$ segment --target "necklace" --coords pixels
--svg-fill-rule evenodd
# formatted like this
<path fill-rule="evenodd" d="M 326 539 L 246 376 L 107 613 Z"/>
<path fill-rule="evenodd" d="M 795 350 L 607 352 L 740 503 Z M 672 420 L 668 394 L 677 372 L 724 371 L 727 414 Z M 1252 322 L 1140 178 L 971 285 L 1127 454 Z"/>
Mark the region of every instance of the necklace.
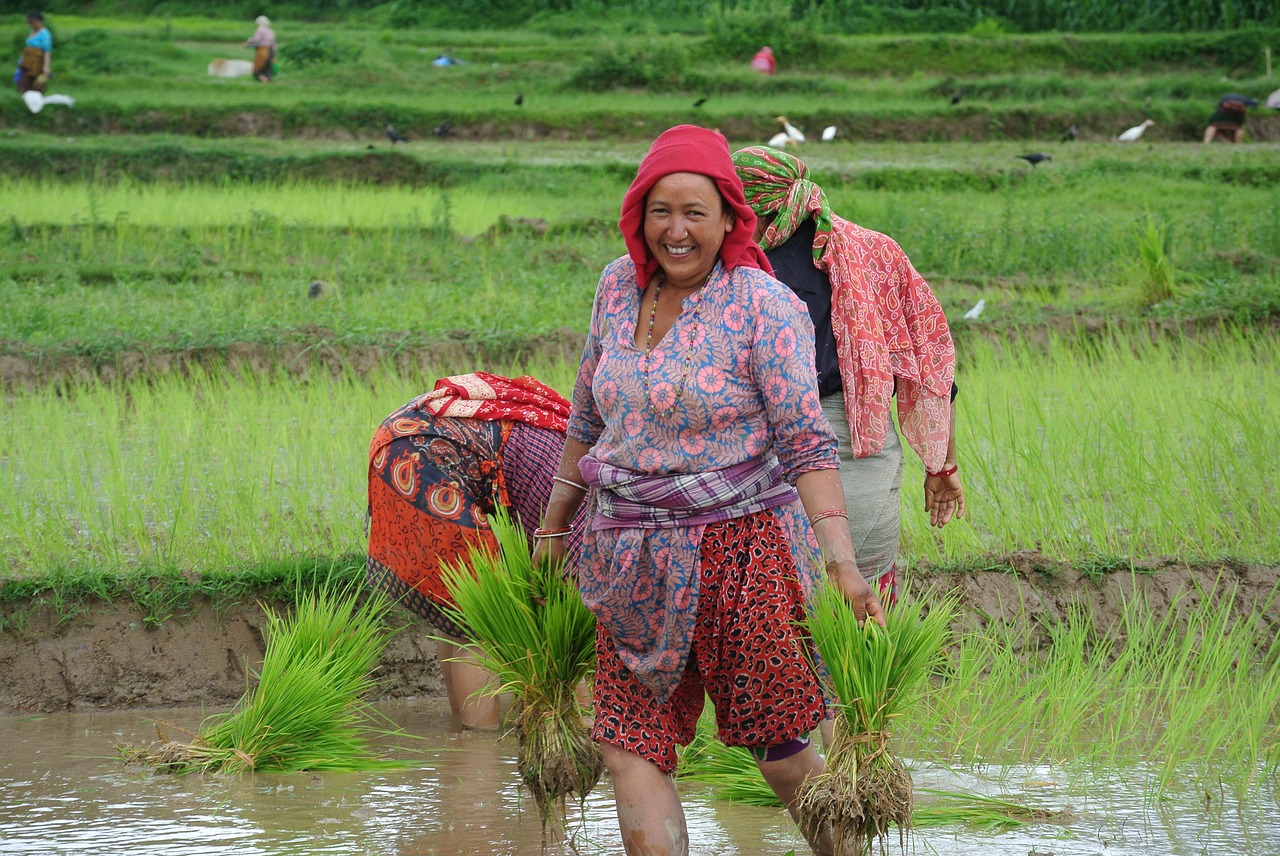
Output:
<path fill-rule="evenodd" d="M 657 309 L 662 288 L 665 283 L 665 275 L 656 284 L 647 329 L 643 363 L 644 367 L 643 386 L 648 412 L 655 415 L 663 415 L 671 412 L 683 395 L 694 356 L 696 343 L 701 331 L 700 315 L 701 307 L 701 299 L 694 309 L 692 320 L 688 326 L 689 334 L 682 371 L 671 404 L 663 410 L 659 410 L 653 399 L 651 391 L 651 354 L 653 346 L 653 333 Z M 714 267 L 700 287 L 704 286 L 714 272 Z"/>

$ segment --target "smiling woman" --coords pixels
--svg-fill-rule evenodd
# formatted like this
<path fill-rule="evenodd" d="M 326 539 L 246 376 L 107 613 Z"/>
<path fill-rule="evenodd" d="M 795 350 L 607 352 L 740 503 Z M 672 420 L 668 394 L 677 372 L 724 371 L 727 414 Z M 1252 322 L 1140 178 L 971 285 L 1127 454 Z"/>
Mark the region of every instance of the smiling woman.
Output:
<path fill-rule="evenodd" d="M 608 266 L 600 279 L 558 477 L 591 486 L 578 580 L 582 599 L 598 618 L 594 739 L 600 744 L 614 784 L 622 842 L 628 853 L 687 854 L 689 842 L 683 808 L 672 779 L 678 745 L 690 742 L 706 694 L 712 698 L 723 742 L 751 749 L 773 791 L 791 809 L 799 783 L 823 766 L 807 735 L 826 715 L 822 693 L 801 629 L 805 598 L 820 578 L 819 546 L 829 575 L 858 618 L 883 618 L 878 599 L 858 573 L 844 516 L 834 434 L 822 416 L 813 369 L 813 336 L 803 305 L 776 279 L 753 237 L 756 221 L 719 132 L 679 125 L 656 139 L 624 197 L 619 225 L 629 253 Z M 564 528 L 583 501 L 583 494 L 555 485 L 543 526 Z M 544 539 L 534 559 L 557 559 L 564 547 Z M 820 829 L 812 839 L 816 852 L 832 852 L 829 836 Z M 755 677 L 751 692 L 734 685 L 735 674 Z"/>

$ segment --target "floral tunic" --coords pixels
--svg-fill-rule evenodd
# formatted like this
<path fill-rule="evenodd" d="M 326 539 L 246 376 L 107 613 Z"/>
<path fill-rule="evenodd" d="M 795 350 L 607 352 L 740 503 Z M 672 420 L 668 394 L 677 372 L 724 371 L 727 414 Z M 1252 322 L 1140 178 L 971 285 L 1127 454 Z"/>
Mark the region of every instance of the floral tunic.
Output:
<path fill-rule="evenodd" d="M 596 459 L 645 474 L 693 473 L 723 469 L 752 459 L 776 455 L 788 483 L 808 471 L 838 468 L 837 442 L 821 410 L 814 373 L 812 324 L 803 304 L 785 286 L 760 270 L 740 266 L 727 273 L 719 263 L 706 286 L 684 299 L 680 316 L 648 357 L 633 343 L 638 320 L 644 311 L 632 261 L 625 256 L 606 267 L 598 285 L 590 329 L 573 395 L 568 435 L 590 446 Z M 624 663 L 661 699 L 677 685 L 687 660 L 698 599 L 697 567 L 703 526 L 673 528 L 603 528 L 587 533 L 578 577 L 583 599 L 614 638 Z M 798 500 L 776 509 L 807 593 L 816 581 L 817 547 Z"/>

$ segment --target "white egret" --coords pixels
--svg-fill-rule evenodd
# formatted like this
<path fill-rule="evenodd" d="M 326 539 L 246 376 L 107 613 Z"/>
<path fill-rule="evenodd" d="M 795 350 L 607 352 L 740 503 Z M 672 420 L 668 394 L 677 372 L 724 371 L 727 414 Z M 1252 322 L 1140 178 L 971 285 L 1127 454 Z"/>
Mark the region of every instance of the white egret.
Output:
<path fill-rule="evenodd" d="M 791 141 L 798 144 L 806 142 L 806 139 L 803 133 L 789 122 L 786 117 L 782 115 L 775 117 L 775 121 L 781 123 L 783 130 Z"/>
<path fill-rule="evenodd" d="M 825 127 L 820 138 L 824 141 L 832 141 L 835 137 L 837 133 L 837 128 L 833 125 Z"/>
<path fill-rule="evenodd" d="M 1120 142 L 1135 142 L 1140 139 L 1148 127 L 1155 124 L 1154 120 L 1146 119 L 1141 125 L 1130 128 L 1118 136 L 1117 140 Z"/>

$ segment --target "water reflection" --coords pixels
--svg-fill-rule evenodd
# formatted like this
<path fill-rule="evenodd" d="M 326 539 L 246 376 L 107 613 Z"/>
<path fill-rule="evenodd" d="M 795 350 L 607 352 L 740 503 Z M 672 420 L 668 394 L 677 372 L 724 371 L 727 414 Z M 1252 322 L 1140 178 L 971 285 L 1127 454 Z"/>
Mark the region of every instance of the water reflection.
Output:
<path fill-rule="evenodd" d="M 390 773 L 172 777 L 124 768 L 114 755 L 115 744 L 152 741 L 156 734 L 146 712 L 120 712 L 0 718 L 0 795 L 0 853 L 151 854 L 419 854 L 423 856 L 611 854 L 620 850 L 607 780 L 584 805 L 569 808 L 571 841 L 544 840 L 536 807 L 518 786 L 514 743 L 456 729 L 442 703 L 422 701 L 388 703 L 383 712 L 421 739 L 410 769 Z M 1224 854 L 1280 856 L 1280 827 L 1274 783 L 1238 805 L 1228 794 L 1213 794 L 1207 811 L 1201 794 L 1148 806 L 1142 790 L 1120 779 L 1058 784 L 1050 768 L 989 769 L 980 777 L 924 766 L 914 771 L 918 786 L 951 790 L 959 788 L 1027 800 L 1052 809 L 1073 805 L 1076 819 L 1067 826 L 1043 824 L 1000 834 L 957 828 L 918 830 L 907 839 L 910 853 L 1024 856 L 1029 852 L 1121 856 Z M 702 788 L 684 788 L 694 854 L 713 856 L 806 852 L 783 811 L 714 802 Z M 198 711 L 167 711 L 154 715 L 194 731 L 202 717 Z"/>

